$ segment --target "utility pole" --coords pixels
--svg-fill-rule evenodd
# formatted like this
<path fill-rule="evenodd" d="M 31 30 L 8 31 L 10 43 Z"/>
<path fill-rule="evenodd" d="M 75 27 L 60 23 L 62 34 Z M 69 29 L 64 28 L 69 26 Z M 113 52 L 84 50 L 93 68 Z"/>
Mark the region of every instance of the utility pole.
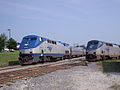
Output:
<path fill-rule="evenodd" d="M 9 40 L 11 37 L 11 29 L 8 29 L 9 35 Z"/>

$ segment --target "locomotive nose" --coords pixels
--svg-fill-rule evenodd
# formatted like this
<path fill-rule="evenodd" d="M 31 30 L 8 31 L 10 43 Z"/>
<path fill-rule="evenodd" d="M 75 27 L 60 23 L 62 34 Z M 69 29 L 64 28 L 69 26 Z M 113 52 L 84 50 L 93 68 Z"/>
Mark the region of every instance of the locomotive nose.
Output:
<path fill-rule="evenodd" d="M 28 48 L 28 44 L 24 44 L 24 48 Z"/>

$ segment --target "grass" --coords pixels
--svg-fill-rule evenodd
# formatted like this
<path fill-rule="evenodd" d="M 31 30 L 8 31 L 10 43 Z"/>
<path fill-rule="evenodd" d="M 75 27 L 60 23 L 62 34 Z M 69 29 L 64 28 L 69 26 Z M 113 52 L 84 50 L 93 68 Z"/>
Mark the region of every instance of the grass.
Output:
<path fill-rule="evenodd" d="M 103 62 L 120 62 L 120 59 L 115 60 L 117 59 L 113 59 L 111 60 L 105 60 L 96 62 L 96 65 L 102 65 Z"/>
<path fill-rule="evenodd" d="M 12 65 L 13 63 L 13 65 L 18 63 L 18 61 L 19 51 L 16 51 L 12 52 L 4 52 L 0 53 L 0 65 L 1 67 L 4 66 Z"/>
<path fill-rule="evenodd" d="M 102 66 L 102 68 L 100 70 L 104 72 L 115 72 L 119 73 L 120 71 L 119 67 L 120 69 L 120 60 L 112 59 L 114 60 L 107 60 L 96 62 L 96 64 Z"/>
<path fill-rule="evenodd" d="M 120 62 L 120 59 L 115 60 L 117 59 L 114 59 L 110 60 L 106 60 L 103 62 Z"/>
<path fill-rule="evenodd" d="M 96 65 L 100 65 L 101 66 L 102 65 L 102 61 L 98 61 L 97 63 L 96 61 Z"/>

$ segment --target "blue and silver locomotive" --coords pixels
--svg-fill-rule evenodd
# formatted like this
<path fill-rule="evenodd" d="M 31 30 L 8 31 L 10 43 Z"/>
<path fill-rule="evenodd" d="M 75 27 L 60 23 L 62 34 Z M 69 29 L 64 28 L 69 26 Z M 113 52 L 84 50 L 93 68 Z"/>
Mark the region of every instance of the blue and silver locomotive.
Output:
<path fill-rule="evenodd" d="M 86 59 L 90 61 L 95 60 L 111 59 L 116 58 L 114 59 L 119 59 L 120 57 L 120 45 L 108 43 L 106 42 L 96 40 L 92 40 L 88 42 L 86 52 Z"/>
<path fill-rule="evenodd" d="M 40 36 L 34 35 L 27 35 L 29 36 L 25 36 L 22 41 L 20 45 L 20 49 L 19 47 L 20 50 L 19 61 L 21 65 L 26 64 L 30 64 L 39 62 L 44 61 L 50 61 L 52 58 L 52 60 L 56 58 L 60 58 L 69 57 L 70 53 L 69 44 L 68 44 L 58 41 L 51 40 Z"/>

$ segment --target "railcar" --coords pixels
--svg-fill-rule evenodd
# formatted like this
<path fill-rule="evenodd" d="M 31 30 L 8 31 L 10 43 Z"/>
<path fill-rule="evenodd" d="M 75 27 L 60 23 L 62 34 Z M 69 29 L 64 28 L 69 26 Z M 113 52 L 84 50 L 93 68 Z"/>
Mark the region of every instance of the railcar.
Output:
<path fill-rule="evenodd" d="M 98 60 L 111 59 L 116 58 L 114 59 L 119 59 L 120 57 L 120 45 L 109 43 L 97 40 L 92 40 L 88 42 L 86 52 L 86 59 L 90 61 L 91 61 L 95 60 L 93 61 Z"/>
<path fill-rule="evenodd" d="M 40 36 L 34 35 L 27 35 L 29 36 L 25 36 L 20 44 L 20 48 L 19 61 L 21 65 L 28 64 L 36 63 L 39 62 L 50 61 L 56 58 L 60 58 L 69 57 L 70 53 L 69 44 L 58 41 L 51 40 Z"/>
<path fill-rule="evenodd" d="M 86 50 L 84 48 L 75 46 L 76 47 L 70 47 L 70 55 L 72 58 L 76 57 L 80 57 L 85 56 L 86 52 Z"/>

